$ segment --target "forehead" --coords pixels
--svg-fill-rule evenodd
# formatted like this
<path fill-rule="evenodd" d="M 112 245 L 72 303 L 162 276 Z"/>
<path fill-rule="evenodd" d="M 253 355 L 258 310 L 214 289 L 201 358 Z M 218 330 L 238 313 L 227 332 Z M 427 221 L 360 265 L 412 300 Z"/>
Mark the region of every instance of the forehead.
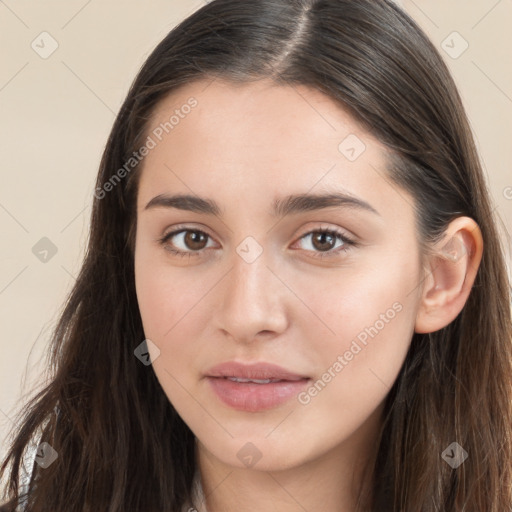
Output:
<path fill-rule="evenodd" d="M 221 204 L 223 195 L 228 200 L 245 195 L 249 200 L 257 196 L 270 202 L 273 196 L 283 194 L 344 190 L 378 204 L 383 192 L 393 187 L 385 176 L 387 149 L 360 126 L 341 106 L 319 91 L 302 85 L 285 86 L 266 80 L 242 84 L 210 79 L 198 81 L 181 87 L 161 101 L 154 113 L 147 132 L 156 145 L 144 159 L 139 189 L 139 208 L 155 195 L 175 191 L 215 197 Z"/>

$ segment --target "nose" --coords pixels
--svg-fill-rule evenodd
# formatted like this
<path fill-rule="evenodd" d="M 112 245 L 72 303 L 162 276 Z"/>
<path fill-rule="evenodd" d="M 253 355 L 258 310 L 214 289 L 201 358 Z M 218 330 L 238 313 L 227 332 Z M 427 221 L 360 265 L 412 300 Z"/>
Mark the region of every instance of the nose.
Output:
<path fill-rule="evenodd" d="M 221 330 L 227 336 L 238 342 L 249 343 L 259 338 L 273 338 L 286 330 L 288 322 L 287 312 L 289 312 L 288 305 L 293 294 L 288 290 L 282 280 L 276 276 L 277 272 L 268 266 L 269 262 L 265 250 L 256 260 L 248 263 L 234 251 L 232 259 L 232 267 L 217 292 L 216 302 L 217 306 L 214 314 L 216 328 Z"/>

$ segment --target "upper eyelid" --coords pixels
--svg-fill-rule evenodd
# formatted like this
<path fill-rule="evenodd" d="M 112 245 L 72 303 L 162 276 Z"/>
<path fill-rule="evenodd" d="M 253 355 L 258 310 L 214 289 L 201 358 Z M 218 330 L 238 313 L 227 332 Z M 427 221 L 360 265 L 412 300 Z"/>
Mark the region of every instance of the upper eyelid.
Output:
<path fill-rule="evenodd" d="M 309 228 L 296 238 L 296 241 L 300 240 L 306 236 L 319 231 L 324 232 L 331 232 L 337 236 L 344 238 L 352 243 L 356 244 L 356 238 L 354 235 L 345 233 L 346 230 L 340 231 L 343 229 L 324 225 L 323 222 L 321 226 Z M 205 228 L 197 228 L 190 226 L 179 226 L 172 229 L 161 237 L 160 236 L 159 241 L 168 237 L 171 238 L 181 233 L 189 231 L 194 232 L 200 232 L 206 234 L 210 239 L 217 240 Z M 201 252 L 199 251 L 189 251 L 192 252 Z"/>
<path fill-rule="evenodd" d="M 197 228 L 185 226 L 186 227 L 184 227 L 179 226 L 172 229 L 168 232 L 158 238 L 158 240 L 162 240 L 168 237 L 175 236 L 181 233 L 189 231 L 192 232 L 200 232 L 205 234 L 206 235 L 211 239 L 215 239 L 208 231 L 202 228 Z"/>

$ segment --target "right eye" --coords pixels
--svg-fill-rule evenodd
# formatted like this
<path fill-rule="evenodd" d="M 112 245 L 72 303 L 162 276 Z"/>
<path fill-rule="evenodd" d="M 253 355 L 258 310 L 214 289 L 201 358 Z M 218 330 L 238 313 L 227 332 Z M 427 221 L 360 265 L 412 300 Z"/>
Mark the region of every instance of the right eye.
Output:
<path fill-rule="evenodd" d="M 166 234 L 161 238 L 158 239 L 159 243 L 168 251 L 175 255 L 183 257 L 200 256 L 201 251 L 205 248 L 208 248 L 205 245 L 211 237 L 203 231 L 195 229 L 186 229 L 180 228 Z M 173 241 L 172 245 L 167 244 L 169 240 Z"/>

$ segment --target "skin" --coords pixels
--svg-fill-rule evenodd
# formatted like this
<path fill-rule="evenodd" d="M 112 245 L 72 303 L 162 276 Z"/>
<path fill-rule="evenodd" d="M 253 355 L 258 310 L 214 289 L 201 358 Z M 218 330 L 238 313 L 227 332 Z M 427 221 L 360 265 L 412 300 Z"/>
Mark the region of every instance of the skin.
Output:
<path fill-rule="evenodd" d="M 197 438 L 197 461 L 209 511 L 314 510 L 353 511 L 364 464 L 372 454 L 385 399 L 405 359 L 413 333 L 436 331 L 453 320 L 466 302 L 481 257 L 482 243 L 478 225 L 463 216 L 451 223 L 437 252 L 422 266 L 411 196 L 386 178 L 386 148 L 362 129 L 347 113 L 320 92 L 301 86 L 278 86 L 267 80 L 241 85 L 215 80 L 188 84 L 163 100 L 154 114 L 148 134 L 193 95 L 199 104 L 145 156 L 138 194 L 135 257 L 136 288 L 145 334 L 161 352 L 152 351 L 153 369 L 165 393 Z M 212 366 L 225 361 L 272 362 L 317 381 L 349 348 L 358 335 L 396 304 L 401 308 L 307 405 L 294 398 L 271 410 L 255 412 L 237 411 L 221 403 L 203 376 Z M 290 194 L 335 192 L 340 191 L 368 202 L 378 213 L 337 206 L 275 218 L 269 214 L 273 200 Z M 213 215 L 163 207 L 144 209 L 152 197 L 163 194 L 194 194 L 217 201 L 222 214 Z M 313 239 L 314 231 L 335 229 L 357 243 L 340 252 L 341 240 L 332 240 L 329 257 Z M 367 149 L 352 162 L 337 147 L 351 133 L 363 141 Z M 157 240 L 177 227 L 206 232 L 202 246 L 178 233 L 163 246 Z M 264 251 L 250 264 L 235 249 L 250 235 Z M 250 468 L 236 456 L 249 441 L 262 457 Z M 455 259 L 444 257 L 441 249 L 447 240 L 460 251 Z M 196 254 L 190 257 L 173 256 L 168 247 Z"/>

